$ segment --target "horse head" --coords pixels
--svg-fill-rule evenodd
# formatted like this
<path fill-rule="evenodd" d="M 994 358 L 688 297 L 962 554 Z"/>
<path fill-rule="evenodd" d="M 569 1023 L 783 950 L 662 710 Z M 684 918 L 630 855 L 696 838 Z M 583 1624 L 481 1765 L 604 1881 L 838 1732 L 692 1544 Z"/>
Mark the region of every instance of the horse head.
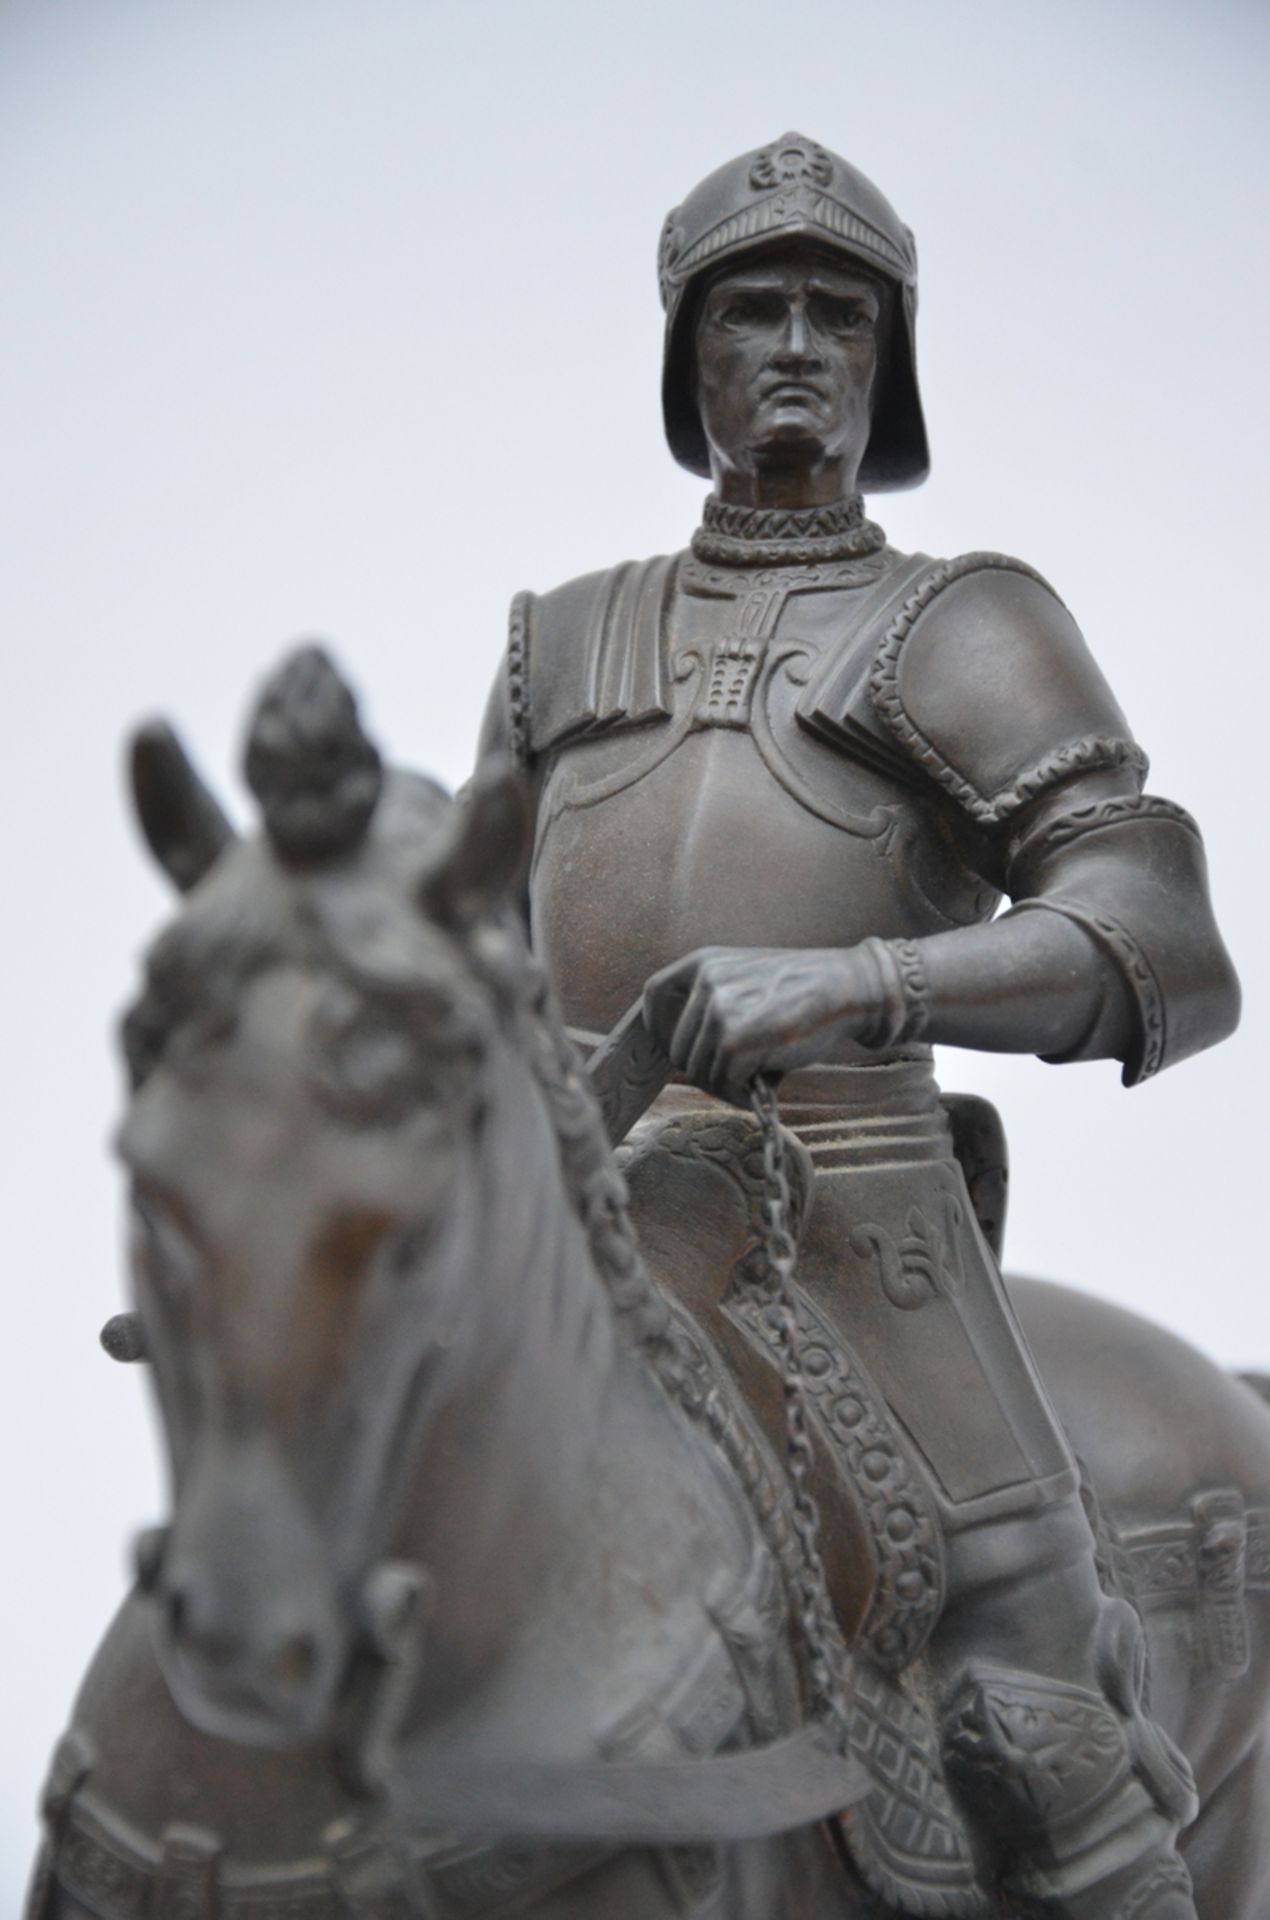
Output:
<path fill-rule="evenodd" d="M 322 1730 L 359 1660 L 417 1632 L 429 1574 L 420 1563 L 419 1459 L 434 1446 L 432 1493 L 463 1474 L 472 1421 L 445 1421 L 477 1363 L 494 1372 L 516 1316 L 499 1312 L 498 1249 L 543 1239 L 540 1199 L 555 1138 L 528 1110 L 542 1099 L 517 1042 L 534 976 L 509 898 L 525 856 L 528 818 L 515 771 L 487 765 L 459 803 L 422 778 L 384 771 L 348 690 L 320 651 L 296 653 L 264 691 L 250 728 L 245 769 L 263 817 L 257 836 L 238 839 L 166 727 L 149 727 L 133 745 L 133 793 L 150 848 L 187 898 L 148 955 L 144 990 L 123 1024 L 133 1092 L 118 1144 L 131 1176 L 131 1259 L 136 1310 L 157 1390 L 171 1468 L 173 1522 L 142 1539 L 138 1573 L 153 1602 L 158 1656 L 178 1706 L 203 1730 L 253 1744 L 290 1745 Z M 490 1180 L 492 1159 L 505 1167 L 515 1133 L 518 1177 Z"/>

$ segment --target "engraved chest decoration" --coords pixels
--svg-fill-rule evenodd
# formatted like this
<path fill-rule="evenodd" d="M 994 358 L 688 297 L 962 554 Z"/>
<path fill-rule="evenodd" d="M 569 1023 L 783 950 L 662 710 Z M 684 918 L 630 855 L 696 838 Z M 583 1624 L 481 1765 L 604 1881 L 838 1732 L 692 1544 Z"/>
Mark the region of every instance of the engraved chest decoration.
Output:
<path fill-rule="evenodd" d="M 788 596 L 784 586 L 758 586 L 742 594 L 735 603 L 731 626 L 712 643 L 704 671 L 699 677 L 692 723 L 697 726 L 748 727 L 754 691 L 774 629 Z"/>

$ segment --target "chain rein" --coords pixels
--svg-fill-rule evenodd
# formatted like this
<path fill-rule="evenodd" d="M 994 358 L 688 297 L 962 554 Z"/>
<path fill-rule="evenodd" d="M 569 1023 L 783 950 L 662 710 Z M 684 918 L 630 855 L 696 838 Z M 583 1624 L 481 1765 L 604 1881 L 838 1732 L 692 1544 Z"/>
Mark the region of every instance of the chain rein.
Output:
<path fill-rule="evenodd" d="M 624 1182 L 612 1160 L 605 1125 L 590 1081 L 567 1038 L 544 973 L 536 966 L 527 1041 L 553 1116 L 567 1183 L 588 1236 L 599 1272 L 620 1316 L 662 1385 L 694 1422 L 702 1422 L 721 1449 L 747 1495 L 788 1596 L 810 1715 L 831 1728 L 842 1751 L 848 1747 L 849 1711 L 844 1671 L 845 1650 L 831 1602 L 819 1545 L 819 1516 L 808 1482 L 813 1455 L 808 1432 L 807 1397 L 791 1283 L 796 1261 L 785 1147 L 773 1085 L 761 1075 L 753 1081 L 749 1096 L 763 1146 L 762 1257 L 780 1354 L 786 1440 L 786 1502 L 764 1462 L 764 1452 L 731 1419 L 718 1389 L 697 1382 L 684 1357 L 668 1302 L 649 1277 L 633 1234 Z"/>
<path fill-rule="evenodd" d="M 793 1213 L 783 1137 L 774 1085 L 760 1074 L 751 1083 L 750 1098 L 762 1139 L 764 1190 L 761 1212 L 767 1287 L 781 1361 L 786 1466 L 791 1495 L 792 1519 L 800 1550 L 796 1582 L 798 1613 L 812 1711 L 833 1726 L 844 1749 L 849 1737 L 849 1710 L 836 1651 L 840 1639 L 821 1552 L 819 1512 L 809 1483 L 813 1462 L 808 1417 L 808 1399 L 792 1285 L 797 1257 L 791 1222 Z"/>

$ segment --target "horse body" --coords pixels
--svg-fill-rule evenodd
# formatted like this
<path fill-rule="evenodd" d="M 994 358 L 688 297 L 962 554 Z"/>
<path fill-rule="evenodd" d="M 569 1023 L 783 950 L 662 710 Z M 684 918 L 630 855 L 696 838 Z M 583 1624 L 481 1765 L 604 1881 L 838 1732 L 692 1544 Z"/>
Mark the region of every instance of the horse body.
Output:
<path fill-rule="evenodd" d="M 1012 1291 L 1024 1328 L 1110 1526 L 1123 1586 L 1142 1614 L 1150 1652 L 1151 1710 L 1185 1753 L 1195 1773 L 1202 1811 L 1181 1841 L 1202 1918 L 1254 1920 L 1270 1910 L 1270 1425 L 1260 1396 L 1178 1338 L 1138 1316 L 1053 1283 L 1015 1281 Z"/>
<path fill-rule="evenodd" d="M 47 1793 L 48 1847 L 29 1910 L 33 1920 L 319 1920 L 529 1914 L 541 1920 L 860 1920 L 887 1910 L 852 1871 L 834 1823 L 754 1820 L 752 1839 L 619 1841 L 571 1829 L 567 1782 L 623 1762 L 658 1768 L 778 1741 L 803 1721 L 787 1509 L 773 1453 L 732 1399 L 718 1357 L 647 1279 L 590 1098 L 518 934 L 501 910 L 522 850 L 510 787 L 490 782 L 453 810 L 425 783 L 394 777 L 380 795 L 356 741 L 317 857 L 311 791 L 288 772 L 264 843 L 230 843 L 219 816 L 149 786 L 149 839 L 192 896 L 151 957 L 147 991 L 129 1023 L 136 1089 L 120 1142 L 133 1179 L 136 1300 L 170 1446 L 174 1520 L 144 1543 L 138 1581 L 88 1675 Z M 1019 1287 L 1020 1312 L 1105 1514 L 1108 1573 L 1142 1607 L 1152 1651 L 1153 1713 L 1179 1740 L 1197 1773 L 1204 1810 L 1185 1844 L 1203 1920 L 1259 1920 L 1270 1900 L 1270 1839 L 1259 1831 L 1270 1769 L 1270 1416 L 1250 1390 L 1144 1324 L 1055 1289 Z M 560 1780 L 559 1805 L 518 1833 L 508 1816 L 439 1821 L 411 1782 L 474 1779 L 493 1763 Z M 974 1912 L 973 1892 L 927 1912 Z"/>

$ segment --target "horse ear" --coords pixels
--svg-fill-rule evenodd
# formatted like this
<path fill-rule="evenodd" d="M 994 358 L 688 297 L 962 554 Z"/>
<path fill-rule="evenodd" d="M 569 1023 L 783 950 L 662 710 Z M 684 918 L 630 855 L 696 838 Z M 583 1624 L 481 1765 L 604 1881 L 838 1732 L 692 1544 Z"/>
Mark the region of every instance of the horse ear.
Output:
<path fill-rule="evenodd" d="M 522 876 L 531 843 L 531 821 L 527 783 L 523 774 L 506 755 L 492 753 L 483 759 L 455 805 L 444 852 L 424 880 L 421 892 L 424 906 L 435 919 L 456 931 L 463 931 L 507 898 Z"/>
<path fill-rule="evenodd" d="M 236 837 L 227 818 L 193 766 L 173 729 L 164 721 L 156 719 L 136 731 L 130 744 L 129 769 L 134 806 L 144 837 L 156 859 L 181 893 L 191 890 Z"/>

